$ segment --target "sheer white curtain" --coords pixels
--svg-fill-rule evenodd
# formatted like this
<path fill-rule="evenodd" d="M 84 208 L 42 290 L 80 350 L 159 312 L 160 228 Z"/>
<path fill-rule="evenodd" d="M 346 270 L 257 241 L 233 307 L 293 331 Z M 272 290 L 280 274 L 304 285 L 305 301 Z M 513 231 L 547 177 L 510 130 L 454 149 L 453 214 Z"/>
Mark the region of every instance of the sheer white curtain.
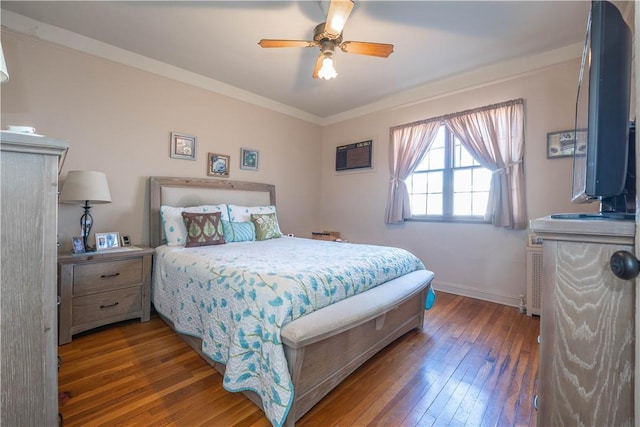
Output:
<path fill-rule="evenodd" d="M 488 205 L 485 219 L 490 220 L 494 226 L 510 229 L 523 229 L 527 227 L 526 206 L 523 163 L 524 143 L 524 108 L 522 99 L 515 100 L 445 117 L 445 123 L 480 164 L 493 172 Z"/>
<path fill-rule="evenodd" d="M 404 180 L 415 170 L 427 153 L 434 139 L 441 124 L 441 119 L 414 123 L 392 128 L 390 132 L 389 164 L 391 177 L 389 189 L 385 220 L 386 224 L 400 223 L 411 216 L 408 191 Z"/>

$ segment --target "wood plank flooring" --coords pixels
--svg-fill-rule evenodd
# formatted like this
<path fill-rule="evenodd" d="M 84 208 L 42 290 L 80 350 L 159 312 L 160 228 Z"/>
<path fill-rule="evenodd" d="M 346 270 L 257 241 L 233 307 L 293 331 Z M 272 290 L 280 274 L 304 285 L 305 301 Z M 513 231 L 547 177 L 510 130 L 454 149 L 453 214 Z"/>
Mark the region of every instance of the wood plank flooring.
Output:
<path fill-rule="evenodd" d="M 435 307 L 425 314 L 424 331 L 412 331 L 393 343 L 356 371 L 300 420 L 298 426 L 534 426 L 537 420 L 532 405 L 537 383 L 539 319 L 520 314 L 516 308 L 439 292 Z M 242 395 L 225 391 L 222 386 L 222 377 L 185 344 L 155 315 L 149 322 L 127 321 L 75 336 L 73 342 L 59 347 L 62 365 L 59 371 L 59 391 L 70 393 L 70 398 L 59 406 L 66 426 L 270 426 L 261 411 Z"/>

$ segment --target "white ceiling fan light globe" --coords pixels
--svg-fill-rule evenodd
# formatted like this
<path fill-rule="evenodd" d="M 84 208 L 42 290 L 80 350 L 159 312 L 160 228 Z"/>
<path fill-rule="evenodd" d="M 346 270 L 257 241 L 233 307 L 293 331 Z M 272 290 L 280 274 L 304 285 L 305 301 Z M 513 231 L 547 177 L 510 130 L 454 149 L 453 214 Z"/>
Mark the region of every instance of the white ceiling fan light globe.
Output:
<path fill-rule="evenodd" d="M 321 69 L 318 72 L 318 76 L 323 79 L 328 80 L 332 79 L 337 77 L 337 73 L 335 69 L 333 60 L 330 56 L 326 56 L 323 60 Z"/>

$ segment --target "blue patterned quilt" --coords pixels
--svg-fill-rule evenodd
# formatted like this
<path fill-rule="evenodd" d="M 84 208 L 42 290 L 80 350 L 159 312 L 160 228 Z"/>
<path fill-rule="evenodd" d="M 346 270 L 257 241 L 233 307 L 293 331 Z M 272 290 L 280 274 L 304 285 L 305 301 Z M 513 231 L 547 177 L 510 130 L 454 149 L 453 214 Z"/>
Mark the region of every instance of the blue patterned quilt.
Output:
<path fill-rule="evenodd" d="M 215 361 L 226 364 L 224 388 L 231 391 L 253 390 L 261 396 L 265 413 L 273 425 L 282 425 L 289 411 L 294 392 L 280 337 L 280 330 L 284 325 L 301 316 L 410 272 L 424 268 L 422 262 L 409 252 L 397 248 L 332 242 L 289 237 L 264 241 L 242 242 L 211 246 L 186 248 L 173 246 L 156 247 L 153 278 L 152 299 L 157 310 L 172 321 L 179 332 L 202 338 L 203 352 Z"/>

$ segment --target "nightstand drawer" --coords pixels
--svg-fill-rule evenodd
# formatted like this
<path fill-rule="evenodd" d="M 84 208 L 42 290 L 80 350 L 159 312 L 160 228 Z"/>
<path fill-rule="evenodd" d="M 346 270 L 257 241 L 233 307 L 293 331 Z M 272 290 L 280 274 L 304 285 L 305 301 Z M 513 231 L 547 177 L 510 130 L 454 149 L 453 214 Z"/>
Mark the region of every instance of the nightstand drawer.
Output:
<path fill-rule="evenodd" d="M 73 296 L 84 295 L 97 292 L 108 289 L 110 290 L 131 285 L 142 283 L 143 262 L 142 258 L 135 258 L 137 259 L 91 263 L 76 265 L 74 269 L 73 288 Z"/>
<path fill-rule="evenodd" d="M 133 286 L 133 287 L 74 298 L 73 301 L 72 321 L 74 333 L 117 321 L 141 316 L 142 308 L 142 295 L 140 286 Z"/>

